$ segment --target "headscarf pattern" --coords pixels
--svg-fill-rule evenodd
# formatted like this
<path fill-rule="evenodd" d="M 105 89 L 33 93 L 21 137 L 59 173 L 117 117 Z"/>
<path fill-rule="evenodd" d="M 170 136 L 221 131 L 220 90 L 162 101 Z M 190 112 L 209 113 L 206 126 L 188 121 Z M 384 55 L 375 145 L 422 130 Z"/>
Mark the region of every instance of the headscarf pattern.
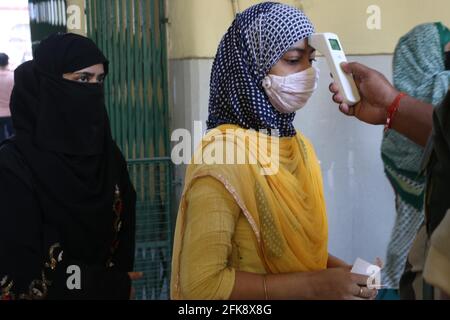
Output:
<path fill-rule="evenodd" d="M 278 62 L 285 52 L 297 42 L 308 37 L 314 33 L 314 26 L 301 10 L 287 5 L 271 2 L 266 2 L 250 8 L 238 15 L 219 45 L 218 52 L 213 65 L 210 88 L 209 117 L 207 122 L 208 130 L 224 124 L 234 124 L 246 129 L 263 130 L 276 129 L 281 137 L 290 137 L 296 134 L 293 124 L 295 113 L 289 114 L 283 114 L 277 111 L 271 104 L 262 86 L 262 81 L 274 65 Z"/>

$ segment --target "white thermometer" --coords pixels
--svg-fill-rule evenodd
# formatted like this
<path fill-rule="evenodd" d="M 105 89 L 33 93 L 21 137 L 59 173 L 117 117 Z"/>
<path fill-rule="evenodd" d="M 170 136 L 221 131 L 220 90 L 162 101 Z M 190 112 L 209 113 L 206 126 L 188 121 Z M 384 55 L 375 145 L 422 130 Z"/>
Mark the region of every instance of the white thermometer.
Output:
<path fill-rule="evenodd" d="M 333 77 L 336 82 L 337 83 L 344 98 L 344 102 L 350 106 L 352 106 L 359 102 L 361 98 L 353 78 L 353 76 L 345 73 L 340 66 L 342 62 L 348 62 L 337 35 L 332 33 L 317 33 L 310 36 L 308 44 L 323 54 L 326 58 Z"/>

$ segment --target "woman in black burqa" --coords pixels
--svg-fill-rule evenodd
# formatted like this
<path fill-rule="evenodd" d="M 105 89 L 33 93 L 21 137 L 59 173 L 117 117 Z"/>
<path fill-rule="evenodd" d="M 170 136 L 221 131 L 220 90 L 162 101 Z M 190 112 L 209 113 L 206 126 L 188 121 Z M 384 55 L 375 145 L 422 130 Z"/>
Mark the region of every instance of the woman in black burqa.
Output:
<path fill-rule="evenodd" d="M 17 134 L 0 147 L 0 296 L 3 300 L 14 299 L 130 299 L 131 279 L 137 276 L 133 271 L 134 257 L 135 207 L 136 195 L 128 174 L 125 160 L 112 138 L 104 101 L 103 77 L 108 73 L 108 60 L 91 40 L 74 34 L 56 34 L 44 40 L 36 50 L 34 60 L 23 64 L 15 71 L 15 85 L 11 99 L 12 118 Z"/>

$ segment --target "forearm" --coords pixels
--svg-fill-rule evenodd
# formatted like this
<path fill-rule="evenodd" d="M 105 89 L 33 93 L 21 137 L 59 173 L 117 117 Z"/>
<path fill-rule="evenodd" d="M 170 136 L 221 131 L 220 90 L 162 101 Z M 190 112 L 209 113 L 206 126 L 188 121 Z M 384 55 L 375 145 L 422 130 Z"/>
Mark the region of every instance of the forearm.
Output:
<path fill-rule="evenodd" d="M 392 122 L 392 129 L 407 137 L 414 142 L 422 146 L 426 145 L 431 134 L 432 130 L 433 105 L 420 101 L 406 95 L 402 100 L 399 108 Z"/>
<path fill-rule="evenodd" d="M 327 268 L 351 268 L 351 266 L 344 261 L 330 254 L 329 255 L 329 256 L 327 264 Z"/>
<path fill-rule="evenodd" d="M 229 300 L 263 300 L 267 299 L 274 300 L 309 300 L 318 298 L 316 292 L 317 286 L 312 279 L 315 273 L 309 272 L 262 275 L 258 274 L 236 271 L 235 276 L 235 284 Z M 349 269 L 352 267 L 344 261 L 330 254 L 327 263 L 327 268 L 342 268 Z"/>
<path fill-rule="evenodd" d="M 236 271 L 235 282 L 234 288 L 229 299 L 232 300 L 292 300 L 296 299 L 301 300 L 314 299 L 314 289 L 310 282 L 310 273 L 295 273 L 262 275 L 258 274 Z M 265 276 L 266 288 L 264 288 L 264 278 Z"/>

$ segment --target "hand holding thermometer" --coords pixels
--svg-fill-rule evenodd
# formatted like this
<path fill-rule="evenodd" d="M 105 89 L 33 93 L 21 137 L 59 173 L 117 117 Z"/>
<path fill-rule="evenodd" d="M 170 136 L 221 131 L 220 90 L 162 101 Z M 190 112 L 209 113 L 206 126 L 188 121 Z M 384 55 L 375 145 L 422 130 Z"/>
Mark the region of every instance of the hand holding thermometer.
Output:
<path fill-rule="evenodd" d="M 353 76 L 345 73 L 340 66 L 342 62 L 348 62 L 339 40 L 338 36 L 332 33 L 317 33 L 310 36 L 308 44 L 323 54 L 326 58 L 333 77 L 336 82 L 337 83 L 344 98 L 344 102 L 350 106 L 357 104 L 361 99 L 359 92 L 354 81 Z"/>

